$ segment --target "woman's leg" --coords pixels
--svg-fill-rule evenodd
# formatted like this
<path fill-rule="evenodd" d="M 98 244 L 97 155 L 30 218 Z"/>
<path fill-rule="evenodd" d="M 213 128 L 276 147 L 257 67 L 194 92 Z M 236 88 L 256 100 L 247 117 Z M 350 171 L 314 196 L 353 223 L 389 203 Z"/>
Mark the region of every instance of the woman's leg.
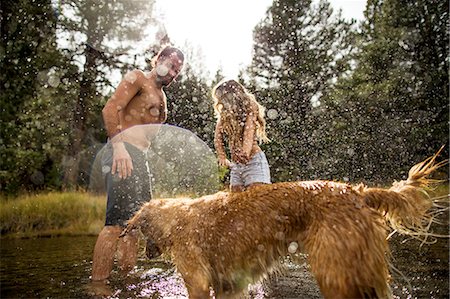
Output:
<path fill-rule="evenodd" d="M 253 183 L 247 186 L 246 189 L 249 190 L 256 186 L 263 185 L 267 183 L 255 182 L 257 183 Z"/>
<path fill-rule="evenodd" d="M 244 191 L 244 186 L 242 185 L 235 185 L 233 186 L 234 185 L 230 186 L 230 192 L 240 192 Z"/>
<path fill-rule="evenodd" d="M 244 186 L 244 182 L 242 178 L 242 170 L 240 165 L 236 164 L 235 164 L 231 167 L 230 176 L 230 192 L 240 192 L 244 191 L 245 187 Z"/>

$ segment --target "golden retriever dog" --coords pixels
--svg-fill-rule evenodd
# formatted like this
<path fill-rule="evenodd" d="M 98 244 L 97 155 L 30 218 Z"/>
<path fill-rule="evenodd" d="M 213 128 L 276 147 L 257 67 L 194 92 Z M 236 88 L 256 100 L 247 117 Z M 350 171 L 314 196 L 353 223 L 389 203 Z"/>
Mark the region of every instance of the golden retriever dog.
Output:
<path fill-rule="evenodd" d="M 151 200 L 131 219 L 122 236 L 138 228 L 162 252 L 169 256 L 183 277 L 190 298 L 210 298 L 212 288 L 216 298 L 236 298 L 242 296 L 248 285 L 262 279 L 269 273 L 279 268 L 282 258 L 300 251 L 307 253 L 309 263 L 324 298 L 391 298 L 389 283 L 389 249 L 387 241 L 388 231 L 391 227 L 399 232 L 421 236 L 427 235 L 428 225 L 437 209 L 423 189 L 434 182 L 426 177 L 447 161 L 435 163 L 436 155 L 412 167 L 407 180 L 394 183 L 390 189 L 372 188 L 329 181 L 313 181 L 287 182 L 256 186 L 249 190 L 237 193 L 221 192 L 195 199 L 185 198 Z"/>

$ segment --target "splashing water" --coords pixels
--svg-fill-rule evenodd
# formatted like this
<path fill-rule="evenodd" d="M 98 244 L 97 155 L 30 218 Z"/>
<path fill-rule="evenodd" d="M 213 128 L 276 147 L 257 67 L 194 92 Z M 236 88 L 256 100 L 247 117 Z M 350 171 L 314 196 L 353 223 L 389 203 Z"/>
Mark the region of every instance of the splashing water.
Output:
<path fill-rule="evenodd" d="M 188 130 L 170 125 L 150 124 L 135 126 L 124 131 L 115 137 L 99 150 L 93 162 L 90 174 L 89 189 L 94 192 L 101 192 L 105 190 L 104 181 L 104 174 L 112 169 L 108 165 L 102 165 L 101 160 L 107 148 L 112 142 L 121 141 L 130 143 L 141 150 L 145 155 L 152 178 L 153 198 L 188 196 L 199 196 L 217 192 L 220 188 L 217 161 L 214 152 L 198 137 Z"/>

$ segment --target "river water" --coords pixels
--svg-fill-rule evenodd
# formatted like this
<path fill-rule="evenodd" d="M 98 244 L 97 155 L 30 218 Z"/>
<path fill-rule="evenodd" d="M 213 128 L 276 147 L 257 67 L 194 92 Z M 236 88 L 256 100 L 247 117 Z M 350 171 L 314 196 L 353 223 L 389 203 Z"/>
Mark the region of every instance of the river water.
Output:
<path fill-rule="evenodd" d="M 88 298 L 89 277 L 92 269 L 91 260 L 96 237 L 59 237 L 57 238 L 22 239 L 4 239 L 0 240 L 1 254 L 1 298 Z M 110 288 L 113 294 L 112 298 L 185 298 L 186 292 L 181 278 L 170 265 L 161 261 L 150 261 L 145 258 L 142 249 L 137 266 L 131 275 L 124 281 L 114 270 L 111 276 Z"/>
<path fill-rule="evenodd" d="M 20 239 L 11 240 L 5 239 L 0 240 L 1 254 L 1 298 L 82 298 L 82 286 L 89 281 L 89 272 L 91 268 L 90 262 L 94 243 L 96 239 L 93 237 L 62 237 L 58 238 Z"/>
<path fill-rule="evenodd" d="M 1 259 L 0 267 L 1 285 L 1 298 L 89 298 L 86 288 L 89 282 L 92 253 L 96 237 L 59 237 L 57 238 L 22 239 L 0 239 Z M 436 244 L 419 247 L 420 243 L 409 242 L 402 244 L 400 239 L 391 241 L 395 266 L 403 275 L 394 273 L 392 287 L 395 298 L 449 298 L 449 276 L 448 239 L 441 239 Z M 113 294 L 110 298 L 186 298 L 186 291 L 181 278 L 170 265 L 161 261 L 147 261 L 142 251 L 136 268 L 127 280 L 120 279 L 116 271 L 112 273 L 110 288 Z M 308 264 L 298 266 L 290 265 L 285 276 L 271 278 L 267 284 L 252 286 L 250 298 L 322 298 L 315 281 L 308 270 Z"/>

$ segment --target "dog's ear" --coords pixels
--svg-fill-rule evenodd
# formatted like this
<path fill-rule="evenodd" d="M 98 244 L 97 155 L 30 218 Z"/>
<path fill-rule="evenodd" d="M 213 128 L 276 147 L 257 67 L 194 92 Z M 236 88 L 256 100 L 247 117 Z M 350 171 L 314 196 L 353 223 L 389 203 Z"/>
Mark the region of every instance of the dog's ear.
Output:
<path fill-rule="evenodd" d="M 161 252 L 154 241 L 150 239 L 147 239 L 146 246 L 146 253 L 145 251 L 146 256 L 150 259 L 153 259 L 159 257 L 161 254 Z"/>

